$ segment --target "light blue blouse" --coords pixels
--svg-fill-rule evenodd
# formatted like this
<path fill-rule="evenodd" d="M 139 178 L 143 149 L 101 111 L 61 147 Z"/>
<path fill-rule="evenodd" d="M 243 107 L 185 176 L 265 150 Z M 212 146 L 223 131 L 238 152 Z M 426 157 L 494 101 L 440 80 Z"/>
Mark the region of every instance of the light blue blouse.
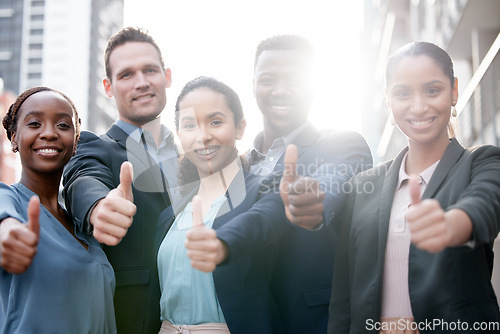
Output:
<path fill-rule="evenodd" d="M 175 325 L 196 325 L 204 323 L 226 323 L 216 294 L 212 273 L 205 273 L 193 268 L 190 263 L 184 243 L 186 238 L 186 233 L 192 226 L 192 206 L 189 202 L 185 208 L 176 218 L 160 246 L 157 258 L 161 292 L 160 306 L 161 310 L 161 320 L 167 320 Z M 212 227 L 214 221 L 221 206 L 227 200 L 224 195 L 214 200 L 203 221 L 208 227 Z"/>
<path fill-rule="evenodd" d="M 78 237 L 89 246 L 87 251 L 48 210 L 41 206 L 40 219 L 40 237 L 36 255 L 27 271 L 19 275 L 10 274 L 0 267 L 0 334 L 25 333 L 92 333 L 97 334 L 116 333 L 113 300 L 115 285 L 114 273 L 99 243 L 92 237 L 77 233 Z M 10 186 L 0 183 L 0 220 L 10 216 L 26 223 L 27 217 L 27 206 L 30 198 L 35 194 L 20 183 Z"/>

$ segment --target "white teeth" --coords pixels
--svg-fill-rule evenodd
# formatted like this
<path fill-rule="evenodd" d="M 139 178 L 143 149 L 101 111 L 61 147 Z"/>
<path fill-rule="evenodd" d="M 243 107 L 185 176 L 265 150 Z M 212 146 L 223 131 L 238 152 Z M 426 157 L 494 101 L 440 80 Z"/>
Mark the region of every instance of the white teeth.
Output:
<path fill-rule="evenodd" d="M 140 100 L 148 98 L 150 98 L 153 96 L 151 95 L 145 95 L 147 96 L 136 97 L 135 100 Z"/>
<path fill-rule="evenodd" d="M 432 119 L 428 119 L 430 120 L 420 121 L 410 121 L 410 122 L 412 125 L 421 126 L 429 124 L 432 122 Z"/>
<path fill-rule="evenodd" d="M 57 150 L 53 149 L 39 149 L 38 152 L 44 154 L 50 154 L 57 153 Z"/>
<path fill-rule="evenodd" d="M 272 108 L 279 111 L 286 111 L 291 109 L 291 107 L 289 106 L 274 106 L 273 104 Z"/>
<path fill-rule="evenodd" d="M 207 155 L 211 154 L 217 151 L 217 149 L 215 148 L 207 148 L 203 149 L 196 150 L 196 151 L 198 154 Z"/>

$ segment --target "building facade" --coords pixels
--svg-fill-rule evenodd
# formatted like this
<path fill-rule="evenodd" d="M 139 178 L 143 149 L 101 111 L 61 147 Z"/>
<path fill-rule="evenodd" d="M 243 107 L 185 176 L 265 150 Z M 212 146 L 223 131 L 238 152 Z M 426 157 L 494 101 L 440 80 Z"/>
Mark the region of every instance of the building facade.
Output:
<path fill-rule="evenodd" d="M 18 94 L 27 88 L 39 85 L 49 86 L 65 93 L 74 101 L 80 113 L 83 128 L 100 133 L 104 132 L 118 115 L 113 105 L 113 100 L 106 97 L 102 87 L 102 79 L 105 75 L 103 56 L 107 41 L 111 35 L 122 27 L 124 0 L 1 0 L 0 5 L 0 77 L 3 78 L 5 90 Z"/>
<path fill-rule="evenodd" d="M 104 133 L 118 116 L 113 99 L 109 99 L 104 92 L 102 81 L 105 75 L 104 66 L 104 51 L 109 37 L 123 26 L 124 0 L 0 0 L 0 77 L 3 82 L 3 96 L 0 111 L 5 112 L 9 105 L 7 97 L 15 96 L 29 87 L 42 85 L 57 89 L 68 95 L 74 102 L 79 112 L 82 122 L 82 128 L 90 130 L 99 134 Z M 19 163 L 9 150 L 10 144 L 5 136 L 0 136 L 0 181 L 10 184 L 20 176 L 12 171 L 20 172 Z"/>
<path fill-rule="evenodd" d="M 364 0 L 365 26 L 362 35 L 362 54 L 367 56 L 363 65 L 367 79 L 364 89 L 366 98 L 363 107 L 363 133 L 367 133 L 367 138 L 378 162 L 384 161 L 393 157 L 406 145 L 406 139 L 389 120 L 389 113 L 383 96 L 384 82 L 384 67 L 388 56 L 399 47 L 409 42 L 419 40 L 432 42 L 447 50 L 454 62 L 455 71 L 459 84 L 459 99 L 457 105 L 458 119 L 457 117 L 458 139 L 464 145 L 487 144 L 500 145 L 500 54 L 500 1 L 496 0 Z"/>
<path fill-rule="evenodd" d="M 0 131 L 0 182 L 11 185 L 17 181 L 16 168 L 18 165 L 15 154 L 11 148 L 11 144 L 6 135 L 6 131 Z M 4 115 L 6 114 L 9 107 L 15 100 L 16 96 L 12 92 L 3 90 L 3 81 L 0 77 L 0 119 L 3 119 Z"/>

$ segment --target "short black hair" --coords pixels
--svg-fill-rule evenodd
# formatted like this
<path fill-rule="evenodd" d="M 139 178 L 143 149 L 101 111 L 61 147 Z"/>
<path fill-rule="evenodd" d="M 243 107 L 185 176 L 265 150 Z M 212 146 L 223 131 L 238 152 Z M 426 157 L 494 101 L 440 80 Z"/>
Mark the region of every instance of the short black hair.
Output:
<path fill-rule="evenodd" d="M 262 41 L 258 45 L 256 50 L 254 62 L 254 70 L 257 64 L 259 56 L 265 51 L 288 50 L 292 50 L 301 52 L 309 58 L 314 59 L 314 48 L 310 41 L 304 37 L 299 35 L 294 35 L 288 34 L 286 35 L 279 35 L 273 36 Z"/>

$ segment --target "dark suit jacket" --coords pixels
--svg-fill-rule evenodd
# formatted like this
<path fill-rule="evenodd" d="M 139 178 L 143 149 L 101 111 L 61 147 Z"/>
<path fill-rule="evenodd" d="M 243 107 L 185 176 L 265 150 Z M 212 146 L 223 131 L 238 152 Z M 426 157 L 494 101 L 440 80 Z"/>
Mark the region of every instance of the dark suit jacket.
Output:
<path fill-rule="evenodd" d="M 287 333 L 325 333 L 327 326 L 334 257 L 334 238 L 331 228 L 336 216 L 340 214 L 344 206 L 345 198 L 343 187 L 352 176 L 372 165 L 371 153 L 364 139 L 356 132 L 317 131 L 310 123 L 292 142 L 298 147 L 298 174 L 312 177 L 319 180 L 322 187 L 326 192 L 324 218 L 326 226 L 317 231 L 308 231 L 293 225 L 278 244 L 278 256 L 272 279 L 272 292 L 277 304 Z M 282 172 L 284 154 L 275 167 L 275 172 Z"/>
<path fill-rule="evenodd" d="M 225 213 L 214 220 L 213 227 L 216 231 L 217 237 L 228 245 L 231 256 L 223 263 L 217 267 L 213 274 L 217 296 L 230 331 L 235 334 L 246 333 L 251 334 L 260 333 L 286 333 L 283 329 L 280 317 L 274 301 L 269 289 L 269 283 L 274 263 L 276 259 L 276 251 L 274 247 L 278 240 L 291 226 L 286 219 L 283 204 L 278 192 L 273 189 L 273 182 L 256 175 L 245 173 L 243 178 L 241 169 L 231 184 L 226 194 L 229 199 L 218 212 Z M 160 221 L 168 226 L 173 223 L 174 217 L 171 210 L 166 210 L 160 217 Z"/>
<path fill-rule="evenodd" d="M 408 283 L 411 304 L 415 321 L 423 326 L 426 321 L 432 323 L 435 319 L 449 323 L 466 322 L 471 330 L 474 322 L 500 321 L 500 314 L 496 298 L 490 282 L 493 263 L 492 244 L 500 228 L 500 147 L 484 146 L 464 150 L 454 138 L 441 159 L 422 197 L 437 199 L 445 211 L 458 207 L 465 211 L 472 220 L 474 247 L 465 246 L 449 248 L 435 255 L 416 248 L 412 243 L 410 247 Z M 372 324 L 380 320 L 383 271 L 390 214 L 400 166 L 407 149 L 404 149 L 395 159 L 358 175 L 351 181 L 354 191 L 350 194 L 339 238 L 341 242 L 337 250 L 328 333 L 377 333 L 376 329 L 368 331 L 367 320 Z M 433 328 L 421 328 L 420 333 L 447 333 L 446 328 L 439 327 Z M 489 331 L 482 330 L 474 333 L 484 333 Z M 452 329 L 450 333 L 460 332 Z"/>
<path fill-rule="evenodd" d="M 160 327 L 159 312 L 159 299 L 160 295 L 156 261 L 156 253 L 159 245 L 154 242 L 156 233 L 164 234 L 167 227 L 157 225 L 159 215 L 170 203 L 168 194 L 165 190 L 162 172 L 142 146 L 131 140 L 127 141 L 128 135 L 114 124 L 106 134 L 99 137 L 90 132 L 81 132 L 77 153 L 65 167 L 63 181 L 64 187 L 63 194 L 67 208 L 79 223 L 79 228 L 85 230 L 85 216 L 97 201 L 105 197 L 109 191 L 119 186 L 119 175 L 122 162 L 128 160 L 132 162 L 134 169 L 133 195 L 137 210 L 127 234 L 117 246 L 103 246 L 104 250 L 115 271 L 116 279 L 116 288 L 114 300 L 118 333 L 158 333 Z"/>

